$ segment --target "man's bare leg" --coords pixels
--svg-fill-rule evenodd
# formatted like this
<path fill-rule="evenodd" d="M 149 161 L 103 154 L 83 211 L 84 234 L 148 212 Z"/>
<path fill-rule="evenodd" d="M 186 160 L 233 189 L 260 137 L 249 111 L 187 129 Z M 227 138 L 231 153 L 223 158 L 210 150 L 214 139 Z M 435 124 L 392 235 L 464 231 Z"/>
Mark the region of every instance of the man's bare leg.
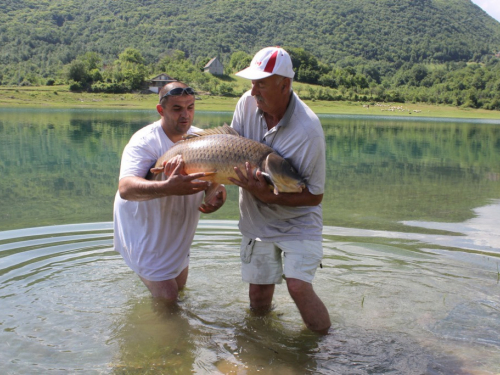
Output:
<path fill-rule="evenodd" d="M 272 304 L 272 300 L 274 292 L 275 286 L 274 284 L 263 285 L 255 284 L 250 284 L 249 289 L 250 307 L 253 312 L 259 315 L 265 314 L 271 310 Z"/>
<path fill-rule="evenodd" d="M 331 324 L 330 317 L 324 304 L 313 290 L 312 284 L 306 282 L 298 279 L 287 278 L 287 286 L 290 294 L 300 312 L 304 322 L 309 329 L 320 334 L 327 334 Z"/>
<path fill-rule="evenodd" d="M 186 267 L 175 279 L 171 279 L 162 281 L 151 281 L 140 277 L 143 282 L 148 288 L 152 294 L 153 298 L 160 298 L 170 302 L 176 302 L 178 298 L 179 291 L 183 289 L 187 281 L 188 273 L 188 267 Z"/>

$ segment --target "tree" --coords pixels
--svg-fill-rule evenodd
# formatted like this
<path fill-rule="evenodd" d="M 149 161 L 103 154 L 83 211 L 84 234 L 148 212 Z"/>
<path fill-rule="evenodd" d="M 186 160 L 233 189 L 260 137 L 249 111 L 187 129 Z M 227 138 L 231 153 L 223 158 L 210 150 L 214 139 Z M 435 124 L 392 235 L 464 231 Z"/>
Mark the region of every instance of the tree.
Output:
<path fill-rule="evenodd" d="M 87 52 L 82 57 L 81 55 L 80 60 L 85 63 L 87 70 L 89 71 L 102 68 L 102 60 L 100 56 L 95 52 Z"/>
<path fill-rule="evenodd" d="M 102 76 L 100 70 L 102 67 L 102 62 L 100 56 L 94 52 L 89 52 L 79 56 L 68 65 L 67 72 L 67 79 L 71 82 L 70 86 L 73 91 L 79 91 L 85 89 L 89 89 L 90 85 L 94 83 L 102 80 Z"/>
<path fill-rule="evenodd" d="M 142 87 L 147 74 L 147 70 L 144 64 L 144 59 L 140 52 L 133 48 L 128 48 L 120 54 L 118 59 L 114 62 L 113 71 L 113 78 L 116 83 L 123 83 L 131 90 L 139 89 Z"/>
<path fill-rule="evenodd" d="M 203 71 L 206 64 L 211 60 L 209 57 L 205 57 L 200 59 L 196 65 L 200 70 L 201 71 Z"/>
<path fill-rule="evenodd" d="M 317 83 L 322 73 L 327 73 L 320 68 L 320 65 L 316 57 L 302 48 L 284 48 L 289 52 L 292 62 L 292 64 L 296 73 L 295 79 L 300 82 L 313 83 Z"/>
<path fill-rule="evenodd" d="M 232 54 L 229 63 L 226 68 L 228 73 L 232 73 L 240 71 L 244 69 L 250 65 L 252 58 L 250 55 L 242 51 L 237 51 Z"/>
<path fill-rule="evenodd" d="M 69 80 L 72 80 L 79 83 L 86 84 L 89 79 L 88 71 L 85 63 L 79 59 L 75 59 L 69 64 L 67 76 Z"/>
<path fill-rule="evenodd" d="M 422 80 L 426 78 L 428 74 L 428 70 L 427 69 L 424 65 L 420 64 L 415 64 L 412 68 L 410 72 L 410 85 L 417 86 L 419 86 Z"/>
<path fill-rule="evenodd" d="M 145 62 L 144 58 L 140 52 L 140 51 L 134 48 L 127 48 L 120 54 L 119 55 L 119 61 L 126 63 L 142 64 L 142 66 Z"/>

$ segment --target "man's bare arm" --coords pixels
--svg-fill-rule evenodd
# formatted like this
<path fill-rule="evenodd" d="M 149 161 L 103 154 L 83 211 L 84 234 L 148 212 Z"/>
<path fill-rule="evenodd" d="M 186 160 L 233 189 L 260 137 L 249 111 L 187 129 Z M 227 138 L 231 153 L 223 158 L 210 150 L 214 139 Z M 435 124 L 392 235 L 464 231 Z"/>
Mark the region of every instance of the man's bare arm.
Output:
<path fill-rule="evenodd" d="M 238 180 L 230 178 L 231 181 L 240 187 L 248 191 L 258 199 L 264 203 L 288 206 L 316 206 L 320 204 L 324 194 L 315 195 L 309 192 L 307 188 L 303 189 L 301 193 L 280 193 L 277 195 L 270 190 L 268 185 L 259 170 L 254 177 L 251 170 L 250 165 L 246 162 L 246 174 L 236 167 L 234 169 L 239 178 Z"/>
<path fill-rule="evenodd" d="M 169 177 L 163 181 L 151 181 L 144 178 L 134 176 L 130 176 L 120 179 L 118 190 L 122 199 L 136 201 L 143 201 L 173 195 L 191 195 L 207 189 L 209 185 L 207 181 L 196 180 L 204 176 L 204 173 L 196 173 L 188 175 L 184 174 L 184 163 L 181 157 L 177 157 L 164 164 L 164 173 Z"/>

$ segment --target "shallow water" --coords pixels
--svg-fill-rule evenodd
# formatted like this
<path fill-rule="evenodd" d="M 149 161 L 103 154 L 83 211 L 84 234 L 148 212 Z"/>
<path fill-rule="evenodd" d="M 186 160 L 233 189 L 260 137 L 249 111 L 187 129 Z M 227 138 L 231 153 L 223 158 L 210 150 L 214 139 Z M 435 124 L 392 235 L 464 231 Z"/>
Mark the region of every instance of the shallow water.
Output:
<path fill-rule="evenodd" d="M 248 310 L 247 285 L 241 281 L 239 268 L 236 190 L 229 187 L 228 203 L 217 215 L 203 215 L 193 243 L 188 284 L 177 310 L 154 304 L 144 286 L 112 249 L 111 210 L 120 152 L 133 130 L 156 118 L 151 112 L 73 111 L 0 111 L 0 205 L 0 331 L 2 372 L 8 374 L 40 373 L 131 374 L 157 373 L 238 374 L 494 374 L 500 373 L 500 127 L 496 124 L 447 121 L 413 121 L 335 117 L 323 119 L 327 141 L 329 178 L 323 204 L 325 215 L 323 268 L 318 270 L 313 286 L 329 310 L 333 323 L 329 336 L 319 337 L 307 331 L 284 285 L 277 287 L 274 312 L 265 318 L 254 317 Z M 231 119 L 227 113 L 199 119 L 209 126 Z"/>
<path fill-rule="evenodd" d="M 348 234 L 341 228 L 325 227 L 323 268 L 318 271 L 314 286 L 327 305 L 334 324 L 329 336 L 319 337 L 306 331 L 296 310 L 283 285 L 277 288 L 274 313 L 264 318 L 253 317 L 248 311 L 247 286 L 240 279 L 238 250 L 239 234 L 235 221 L 202 220 L 193 245 L 189 282 L 177 312 L 153 304 L 145 288 L 112 249 L 112 223 L 96 223 L 36 228 L 0 232 L 0 298 L 2 302 L 1 335 L 5 348 L 0 353 L 5 373 L 64 373 L 82 371 L 86 373 L 184 373 L 267 374 L 396 373 L 494 373 L 500 366 L 500 308 L 498 270 L 499 257 L 483 251 L 484 244 L 458 249 L 455 236 L 418 239 L 413 233 L 352 232 Z M 497 217 L 480 217 L 483 222 L 499 221 Z M 500 213 L 500 201 L 494 208 Z"/>

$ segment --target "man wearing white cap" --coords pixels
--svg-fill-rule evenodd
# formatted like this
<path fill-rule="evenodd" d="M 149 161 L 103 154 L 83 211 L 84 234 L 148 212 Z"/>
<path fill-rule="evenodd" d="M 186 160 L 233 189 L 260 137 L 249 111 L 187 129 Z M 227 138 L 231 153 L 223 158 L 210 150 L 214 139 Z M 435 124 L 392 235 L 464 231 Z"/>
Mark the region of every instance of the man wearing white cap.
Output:
<path fill-rule="evenodd" d="M 241 246 L 242 274 L 243 281 L 248 282 L 251 310 L 259 314 L 264 314 L 271 310 L 275 284 L 280 284 L 284 277 L 289 292 L 297 306 L 307 327 L 313 331 L 326 334 L 331 324 L 327 309 L 312 287 L 312 281 L 323 256 L 322 243 L 322 212 L 321 203 L 324 191 L 325 177 L 325 139 L 319 119 L 310 109 L 292 90 L 293 69 L 290 56 L 283 48 L 269 47 L 261 50 L 254 57 L 249 67 L 235 74 L 252 81 L 252 89 L 244 94 L 237 104 L 231 126 L 242 136 L 267 144 L 290 162 L 306 182 L 306 188 L 300 193 L 283 193 L 276 195 L 269 189 L 264 177 L 258 172 L 254 177 L 248 164 L 245 172 L 235 168 L 239 180 L 232 181 L 240 187 L 240 216 L 239 227 L 243 236 Z"/>

